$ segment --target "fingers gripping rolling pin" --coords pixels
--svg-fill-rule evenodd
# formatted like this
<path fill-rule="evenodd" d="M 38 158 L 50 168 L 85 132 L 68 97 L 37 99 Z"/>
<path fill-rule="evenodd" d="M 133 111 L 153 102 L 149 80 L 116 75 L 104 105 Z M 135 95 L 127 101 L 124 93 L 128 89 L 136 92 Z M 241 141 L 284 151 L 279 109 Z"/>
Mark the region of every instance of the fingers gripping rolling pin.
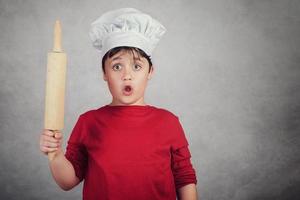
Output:
<path fill-rule="evenodd" d="M 45 105 L 44 128 L 51 130 L 54 132 L 58 130 L 62 130 L 64 126 L 64 105 L 65 93 L 66 71 L 66 67 L 67 61 L 66 54 L 62 51 L 61 42 L 61 26 L 58 20 L 55 22 L 54 33 L 54 40 L 53 51 L 48 53 L 47 68 L 46 88 Z M 55 155 L 55 151 L 48 154 L 49 161 L 53 159 Z"/>

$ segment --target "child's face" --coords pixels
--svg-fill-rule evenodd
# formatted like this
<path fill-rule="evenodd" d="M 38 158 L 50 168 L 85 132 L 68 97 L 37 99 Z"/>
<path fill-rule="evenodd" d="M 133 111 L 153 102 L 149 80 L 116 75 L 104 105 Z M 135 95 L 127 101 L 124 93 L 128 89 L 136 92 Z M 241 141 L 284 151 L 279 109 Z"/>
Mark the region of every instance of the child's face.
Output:
<path fill-rule="evenodd" d="M 105 72 L 103 75 L 103 79 L 107 82 L 108 86 L 113 98 L 111 105 L 145 105 L 144 98 L 144 94 L 148 80 L 150 80 L 154 71 L 152 66 L 149 73 L 149 64 L 146 58 L 140 56 L 134 51 L 134 55 L 129 51 L 122 50 L 110 58 L 107 58 L 105 62 Z"/>

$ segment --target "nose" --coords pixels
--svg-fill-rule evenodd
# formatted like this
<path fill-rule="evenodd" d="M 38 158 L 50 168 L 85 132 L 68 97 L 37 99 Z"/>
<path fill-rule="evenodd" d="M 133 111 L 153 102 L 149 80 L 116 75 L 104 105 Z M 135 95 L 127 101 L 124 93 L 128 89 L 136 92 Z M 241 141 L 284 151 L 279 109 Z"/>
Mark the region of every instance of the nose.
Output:
<path fill-rule="evenodd" d="M 124 73 L 123 76 L 123 80 L 132 80 L 132 77 L 130 69 L 129 69 L 125 67 Z"/>

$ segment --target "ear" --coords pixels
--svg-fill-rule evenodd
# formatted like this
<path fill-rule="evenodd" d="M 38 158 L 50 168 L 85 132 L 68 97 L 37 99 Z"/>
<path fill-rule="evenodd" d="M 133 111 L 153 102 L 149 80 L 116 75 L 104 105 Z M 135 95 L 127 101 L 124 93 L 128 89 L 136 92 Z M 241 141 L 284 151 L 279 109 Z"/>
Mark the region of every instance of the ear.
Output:
<path fill-rule="evenodd" d="M 103 80 L 106 81 L 108 80 L 107 71 L 106 71 L 105 66 L 106 66 L 106 59 L 104 63 L 104 67 L 102 66 L 102 70 L 101 70 L 103 75 Z M 104 69 L 103 68 L 104 68 Z"/>
<path fill-rule="evenodd" d="M 107 74 L 103 72 L 103 80 L 106 81 L 108 80 L 107 75 Z"/>
<path fill-rule="evenodd" d="M 154 68 L 153 64 L 149 73 L 148 72 L 148 77 L 147 77 L 149 81 L 152 77 L 154 72 Z"/>

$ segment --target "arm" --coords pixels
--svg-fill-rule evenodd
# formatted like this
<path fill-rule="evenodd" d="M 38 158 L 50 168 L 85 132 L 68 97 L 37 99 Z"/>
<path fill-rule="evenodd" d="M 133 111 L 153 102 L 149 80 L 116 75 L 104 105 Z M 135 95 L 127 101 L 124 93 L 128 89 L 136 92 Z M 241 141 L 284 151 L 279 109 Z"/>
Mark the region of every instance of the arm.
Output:
<path fill-rule="evenodd" d="M 59 151 L 53 159 L 54 160 L 49 160 L 49 166 L 51 170 L 52 175 L 57 184 L 64 190 L 67 191 L 71 189 L 80 183 L 80 181 L 77 177 L 73 166 L 69 160 L 67 159 L 66 158 L 63 152 L 64 151 Z"/>
<path fill-rule="evenodd" d="M 174 178 L 176 190 L 178 200 L 197 200 L 197 194 L 196 187 L 197 181 L 196 172 L 191 162 L 191 154 L 188 145 L 189 145 L 187 140 L 183 129 L 181 125 L 178 117 L 176 117 L 175 122 L 170 123 L 174 125 L 173 130 L 174 135 L 174 140 L 171 146 L 171 162 L 172 170 Z"/>
<path fill-rule="evenodd" d="M 49 166 L 51 170 L 52 175 L 57 184 L 64 190 L 70 190 L 80 182 L 76 175 L 75 176 L 75 171 L 73 166 L 69 160 L 67 160 L 63 152 L 61 147 L 62 139 L 62 133 L 59 131 L 55 133 L 52 131 L 44 129 L 44 130 L 40 138 L 40 150 L 46 155 L 49 153 L 54 153 L 54 157 L 48 157 L 49 161 Z"/>
<path fill-rule="evenodd" d="M 178 196 L 178 200 L 198 200 L 196 185 L 194 184 L 189 184 L 187 185 L 186 185 L 182 187 L 177 190 Z"/>

